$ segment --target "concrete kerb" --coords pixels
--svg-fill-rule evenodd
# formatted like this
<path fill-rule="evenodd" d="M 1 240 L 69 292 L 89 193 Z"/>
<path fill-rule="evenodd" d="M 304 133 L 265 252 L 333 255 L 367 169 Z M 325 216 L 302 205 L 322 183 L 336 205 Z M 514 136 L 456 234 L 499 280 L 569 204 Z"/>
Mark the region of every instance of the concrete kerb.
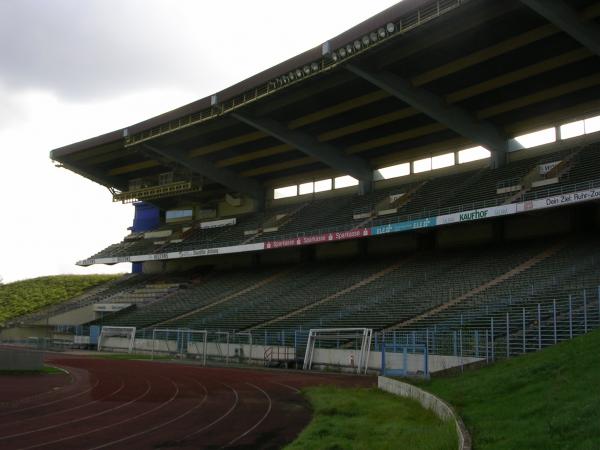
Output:
<path fill-rule="evenodd" d="M 441 419 L 445 421 L 449 420 L 453 420 L 455 424 L 457 432 L 459 444 L 459 450 L 471 450 L 472 446 L 471 437 L 464 423 L 459 415 L 455 412 L 453 408 L 441 399 L 415 386 L 401 381 L 379 376 L 378 379 L 378 388 L 389 393 L 418 401 L 424 408 L 432 411 Z"/>

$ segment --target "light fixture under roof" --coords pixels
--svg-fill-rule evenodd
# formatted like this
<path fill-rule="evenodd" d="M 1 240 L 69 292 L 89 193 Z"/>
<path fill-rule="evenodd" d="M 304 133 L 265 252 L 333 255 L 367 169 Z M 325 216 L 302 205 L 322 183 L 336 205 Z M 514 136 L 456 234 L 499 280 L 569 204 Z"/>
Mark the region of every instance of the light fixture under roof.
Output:
<path fill-rule="evenodd" d="M 377 30 L 377 33 L 380 39 L 384 39 L 386 36 L 386 32 L 385 28 L 381 27 Z"/>
<path fill-rule="evenodd" d="M 347 44 L 346 47 L 346 52 L 349 54 L 353 53 L 353 48 L 351 44 Z"/>
<path fill-rule="evenodd" d="M 366 35 L 362 37 L 362 43 L 364 46 L 368 46 L 369 45 L 371 40 L 370 39 L 368 35 Z"/>
<path fill-rule="evenodd" d="M 347 53 L 345 48 L 343 47 L 338 50 L 338 52 L 340 57 L 342 58 L 346 57 Z"/>
<path fill-rule="evenodd" d="M 296 77 L 294 73 L 295 72 L 289 72 L 288 75 L 288 77 L 290 81 L 294 81 Z"/>
<path fill-rule="evenodd" d="M 353 46 L 356 51 L 359 51 L 361 49 L 362 45 L 360 40 L 356 40 L 353 42 Z"/>
<path fill-rule="evenodd" d="M 311 70 L 310 67 L 311 66 L 305 65 L 302 70 L 303 70 L 303 71 L 305 75 L 309 75 Z"/>
<path fill-rule="evenodd" d="M 370 41 L 373 43 L 377 41 L 378 39 L 378 34 L 374 31 L 369 34 Z"/>
<path fill-rule="evenodd" d="M 295 73 L 297 78 L 301 78 L 303 74 L 302 70 L 298 68 L 299 69 L 296 69 Z"/>
<path fill-rule="evenodd" d="M 396 28 L 394 24 L 395 23 L 389 22 L 390 23 L 386 24 L 386 29 L 389 34 L 390 32 L 390 34 L 395 32 Z"/>
<path fill-rule="evenodd" d="M 310 67 L 313 72 L 317 72 L 319 69 L 319 64 L 316 62 L 312 62 Z"/>
<path fill-rule="evenodd" d="M 335 62 L 337 62 L 339 59 L 338 53 L 334 51 L 331 55 L 331 59 Z"/>

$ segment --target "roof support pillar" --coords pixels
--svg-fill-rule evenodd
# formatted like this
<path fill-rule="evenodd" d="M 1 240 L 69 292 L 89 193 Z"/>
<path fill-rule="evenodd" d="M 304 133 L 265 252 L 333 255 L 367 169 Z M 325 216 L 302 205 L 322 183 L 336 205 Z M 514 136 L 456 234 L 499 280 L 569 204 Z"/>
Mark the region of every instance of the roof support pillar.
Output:
<path fill-rule="evenodd" d="M 582 45 L 600 57 L 600 28 L 591 21 L 583 21 L 575 10 L 561 0 L 520 0 L 523 4 L 530 8 L 553 24 L 576 40 Z"/>
<path fill-rule="evenodd" d="M 167 158 L 187 168 L 236 192 L 247 194 L 257 200 L 259 204 L 264 204 L 265 192 L 261 184 L 253 179 L 243 177 L 228 169 L 216 167 L 212 162 L 196 157 L 190 158 L 185 151 L 172 148 L 166 149 L 146 144 L 141 144 L 145 149 L 162 157 Z"/>
<path fill-rule="evenodd" d="M 407 80 L 387 71 L 375 71 L 353 64 L 347 64 L 346 69 L 385 91 L 451 129 L 457 133 L 489 149 L 492 153 L 492 164 L 497 167 L 504 164 L 506 158 L 505 154 L 508 149 L 508 140 L 500 130 L 490 123 L 480 121 L 467 111 L 459 107 L 447 104 L 443 98 L 421 88 L 415 87 Z"/>
<path fill-rule="evenodd" d="M 350 175 L 360 181 L 371 182 L 373 178 L 372 170 L 367 162 L 361 158 L 356 156 L 348 156 L 340 149 L 333 145 L 319 141 L 314 137 L 306 133 L 299 131 L 290 129 L 283 124 L 268 118 L 261 118 L 238 112 L 231 113 L 234 118 L 287 144 L 337 170 L 342 173 Z"/>

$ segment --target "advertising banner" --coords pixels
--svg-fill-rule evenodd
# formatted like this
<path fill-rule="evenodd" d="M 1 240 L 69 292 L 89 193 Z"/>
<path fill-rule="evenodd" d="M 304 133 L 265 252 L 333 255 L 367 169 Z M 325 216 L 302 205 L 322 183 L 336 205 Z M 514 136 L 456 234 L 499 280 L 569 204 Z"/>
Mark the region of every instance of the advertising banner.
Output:
<path fill-rule="evenodd" d="M 514 214 L 516 213 L 516 204 L 510 204 L 506 205 L 502 205 L 494 207 L 470 210 L 462 212 L 438 216 L 436 219 L 436 224 L 441 225 L 479 220 L 488 218 Z"/>
<path fill-rule="evenodd" d="M 352 230 L 334 232 L 310 236 L 303 236 L 289 239 L 265 242 L 264 247 L 266 249 L 273 249 L 307 245 L 353 239 L 361 238 L 370 236 L 371 230 L 367 228 L 361 228 Z"/>
<path fill-rule="evenodd" d="M 587 201 L 594 200 L 600 200 L 600 188 L 592 188 L 592 189 L 557 195 L 555 196 L 532 200 L 527 201 L 516 204 L 517 208 L 517 212 L 524 212 L 532 210 L 548 208 Z"/>
<path fill-rule="evenodd" d="M 137 262 L 163 260 L 252 251 L 300 246 L 367 237 L 431 227 L 455 223 L 467 222 L 508 215 L 541 209 L 600 199 L 600 187 L 517 203 L 486 208 L 476 209 L 450 214 L 371 227 L 340 231 L 273 241 L 214 248 L 155 254 L 85 259 L 76 263 L 81 266 L 87 266 L 95 264 L 113 264 L 123 262 Z M 223 223 L 218 227 L 236 223 L 234 219 L 228 219 L 223 221 L 215 221 L 211 223 Z"/>
<path fill-rule="evenodd" d="M 215 228 L 227 226 L 231 226 L 236 224 L 236 218 L 232 218 L 228 219 L 218 220 L 213 221 L 201 222 L 200 224 L 200 228 L 203 229 Z"/>
<path fill-rule="evenodd" d="M 401 222 L 372 227 L 371 232 L 372 235 L 378 235 L 405 231 L 417 229 L 424 228 L 432 227 L 436 225 L 436 219 L 437 218 L 433 217 L 421 219 Z"/>

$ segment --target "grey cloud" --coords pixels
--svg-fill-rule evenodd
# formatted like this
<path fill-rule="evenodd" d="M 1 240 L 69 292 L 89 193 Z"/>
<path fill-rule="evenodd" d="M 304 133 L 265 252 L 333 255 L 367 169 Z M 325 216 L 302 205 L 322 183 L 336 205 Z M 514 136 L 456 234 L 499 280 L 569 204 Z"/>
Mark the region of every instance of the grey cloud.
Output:
<path fill-rule="evenodd" d="M 176 84 L 183 88 L 202 83 L 202 79 L 209 79 L 216 74 L 208 67 L 200 68 L 203 49 L 195 47 L 196 58 L 189 58 L 190 46 L 198 43 L 182 40 L 172 28 L 167 31 L 161 22 L 166 18 L 160 14 L 146 14 L 149 2 L 105 0 L 96 1 L 66 0 L 0 0 L 0 80 L 7 88 L 18 90 L 33 88 L 49 89 L 61 97 L 72 98 L 112 96 L 128 90 Z M 162 7 L 161 12 L 169 11 Z"/>

